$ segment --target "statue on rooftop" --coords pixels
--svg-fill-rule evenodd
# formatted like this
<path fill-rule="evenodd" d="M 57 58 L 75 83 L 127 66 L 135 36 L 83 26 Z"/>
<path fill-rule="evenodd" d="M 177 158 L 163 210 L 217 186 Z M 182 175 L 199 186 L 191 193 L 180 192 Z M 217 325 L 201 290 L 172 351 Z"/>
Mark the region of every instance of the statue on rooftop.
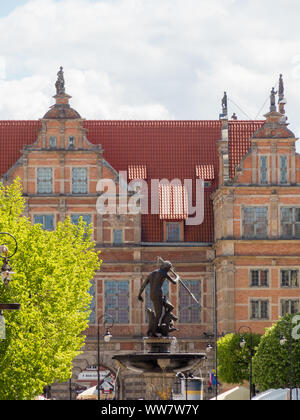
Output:
<path fill-rule="evenodd" d="M 279 96 L 279 100 L 284 98 L 284 86 L 282 74 L 280 74 L 279 83 L 279 88 L 278 92 Z"/>
<path fill-rule="evenodd" d="M 228 107 L 227 98 L 227 94 L 228 93 L 224 92 L 224 95 L 222 99 L 222 111 L 223 115 L 227 115 L 228 113 Z"/>
<path fill-rule="evenodd" d="M 58 78 L 55 85 L 57 93 L 57 95 L 64 94 L 65 94 L 65 82 L 64 78 L 63 67 L 60 67 L 60 69 L 58 73 L 57 74 Z"/>
<path fill-rule="evenodd" d="M 277 94 L 277 90 L 276 93 L 274 88 L 273 86 L 271 91 L 270 98 L 270 111 L 273 112 L 271 111 L 276 111 L 276 106 L 275 95 Z"/>

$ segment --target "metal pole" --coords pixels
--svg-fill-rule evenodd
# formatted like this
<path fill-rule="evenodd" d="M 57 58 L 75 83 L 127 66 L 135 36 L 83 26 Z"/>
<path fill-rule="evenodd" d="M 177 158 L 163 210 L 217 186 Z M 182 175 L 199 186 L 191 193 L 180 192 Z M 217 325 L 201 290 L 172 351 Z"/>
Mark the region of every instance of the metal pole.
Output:
<path fill-rule="evenodd" d="M 290 323 L 285 319 L 281 321 L 289 325 L 289 349 L 290 357 L 289 376 L 289 382 L 290 396 L 290 400 L 293 400 L 293 393 L 292 395 L 293 387 L 293 353 L 292 355 L 293 349 L 293 344 L 292 339 L 293 341 L 292 332 L 292 322 Z M 279 343 L 283 345 L 287 340 L 285 339 L 285 335 L 283 335 L 284 341 L 284 343 Z"/>
<path fill-rule="evenodd" d="M 215 395 L 216 401 L 218 398 L 218 351 L 218 347 L 217 343 L 218 337 L 218 327 L 217 308 L 217 283 L 216 272 L 214 269 L 214 325 L 215 345 L 215 376 L 216 382 L 215 391 Z"/>
<path fill-rule="evenodd" d="M 100 329 L 99 320 L 98 323 L 97 340 L 97 398 L 99 402 L 100 400 Z"/>
<path fill-rule="evenodd" d="M 69 381 L 69 388 L 70 400 L 72 400 L 72 376 Z"/>
<path fill-rule="evenodd" d="M 292 353 L 293 349 L 292 340 L 292 325 L 289 332 L 289 338 L 290 356 L 290 400 L 293 400 L 293 393 L 292 395 L 293 389 L 293 357 Z"/>
<path fill-rule="evenodd" d="M 253 340 L 252 333 L 251 331 L 250 338 L 250 370 L 250 379 L 249 383 L 250 389 L 250 401 L 252 398 L 253 394 L 252 390 L 253 392 L 252 375 L 252 367 L 253 349 Z"/>
<path fill-rule="evenodd" d="M 249 330 L 250 334 L 250 366 L 249 383 L 250 392 L 249 395 L 249 400 L 253 399 L 252 398 L 252 386 L 253 388 L 252 381 L 252 366 L 253 350 L 254 352 L 253 345 L 253 340 L 252 329 L 248 326 L 241 326 L 238 331 L 238 334 L 240 334 L 240 330 L 244 328 L 246 328 Z"/>
<path fill-rule="evenodd" d="M 185 397 L 186 401 L 188 398 L 187 399 L 188 395 L 187 393 L 188 391 L 188 378 L 186 374 L 185 379 L 185 395 L 186 399 Z"/>
<path fill-rule="evenodd" d="M 100 323 L 105 316 L 104 325 L 104 329 L 108 322 L 107 320 L 108 318 L 111 320 L 111 324 L 110 328 L 112 328 L 114 324 L 114 320 L 111 315 L 105 313 L 98 319 L 97 330 L 97 361 L 98 367 L 97 365 L 98 370 L 97 379 L 97 398 L 99 402 L 100 400 Z"/>

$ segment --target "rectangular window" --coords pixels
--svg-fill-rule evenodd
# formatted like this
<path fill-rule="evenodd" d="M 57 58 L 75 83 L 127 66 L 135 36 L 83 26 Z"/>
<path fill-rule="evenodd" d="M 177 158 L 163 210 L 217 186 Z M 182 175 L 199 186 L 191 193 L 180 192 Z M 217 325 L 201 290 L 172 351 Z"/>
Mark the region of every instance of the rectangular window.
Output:
<path fill-rule="evenodd" d="M 70 148 L 74 148 L 75 146 L 75 137 L 73 136 L 69 136 L 68 141 L 68 145 Z"/>
<path fill-rule="evenodd" d="M 243 234 L 245 238 L 266 238 L 268 234 L 268 226 L 267 207 L 248 207 L 243 209 Z"/>
<path fill-rule="evenodd" d="M 287 182 L 287 156 L 280 156 L 280 183 L 282 184 L 286 184 Z"/>
<path fill-rule="evenodd" d="M 54 229 L 54 215 L 34 215 L 34 224 L 41 224 L 44 230 L 51 231 L 55 230 Z"/>
<path fill-rule="evenodd" d="M 181 223 L 175 222 L 167 222 L 166 225 L 166 241 L 169 242 L 180 242 L 181 240 Z"/>
<path fill-rule="evenodd" d="M 298 270 L 281 270 L 280 283 L 280 287 L 294 288 L 298 287 Z"/>
<path fill-rule="evenodd" d="M 49 142 L 50 148 L 56 148 L 57 144 L 57 140 L 55 136 L 50 136 Z"/>
<path fill-rule="evenodd" d="M 267 156 L 260 156 L 260 183 L 263 184 L 267 184 L 268 180 L 268 176 L 267 160 Z"/>
<path fill-rule="evenodd" d="M 130 321 L 129 316 L 130 307 L 129 290 L 129 281 L 110 281 L 105 281 L 105 312 L 113 318 L 115 323 L 120 324 L 129 324 Z"/>
<path fill-rule="evenodd" d="M 268 270 L 251 270 L 250 275 L 250 286 L 253 287 L 268 287 L 268 278 L 269 274 Z"/>
<path fill-rule="evenodd" d="M 52 194 L 53 190 L 53 169 L 51 168 L 37 168 L 37 193 L 40 194 Z"/>
<path fill-rule="evenodd" d="M 284 207 L 283 208 L 282 206 L 280 215 L 281 225 L 281 236 L 284 238 L 300 238 L 300 208 Z"/>
<path fill-rule="evenodd" d="M 73 194 L 87 194 L 88 190 L 87 168 L 83 168 L 82 167 L 78 168 L 72 168 L 72 190 Z"/>
<path fill-rule="evenodd" d="M 87 224 L 90 225 L 92 222 L 92 216 L 89 214 L 71 214 L 71 220 L 72 224 L 76 224 L 75 225 L 79 224 L 80 217 L 82 217 L 83 221 Z"/>
<path fill-rule="evenodd" d="M 293 315 L 300 312 L 299 300 L 298 299 L 288 299 L 284 300 L 281 300 L 281 316 L 285 316 L 287 314 L 291 314 Z"/>
<path fill-rule="evenodd" d="M 123 242 L 123 230 L 115 229 L 113 231 L 113 244 L 118 245 L 118 244 L 122 244 Z"/>
<path fill-rule="evenodd" d="M 251 306 L 251 313 L 250 315 L 251 319 L 269 319 L 269 301 L 267 300 L 251 300 L 250 304 Z"/>
<path fill-rule="evenodd" d="M 191 323 L 195 324 L 201 322 L 201 308 L 192 298 L 189 294 L 184 287 L 180 286 L 179 293 L 179 323 Z M 184 282 L 189 289 L 194 295 L 199 302 L 201 302 L 201 280 L 185 280 Z"/>

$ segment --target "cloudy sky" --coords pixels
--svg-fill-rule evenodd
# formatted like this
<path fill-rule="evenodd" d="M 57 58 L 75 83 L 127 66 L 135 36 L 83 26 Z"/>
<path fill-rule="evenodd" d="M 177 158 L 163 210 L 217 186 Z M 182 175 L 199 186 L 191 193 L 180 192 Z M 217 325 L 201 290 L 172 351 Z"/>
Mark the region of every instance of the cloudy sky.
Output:
<path fill-rule="evenodd" d="M 37 119 L 42 117 L 54 100 L 56 75 L 60 65 L 64 67 L 67 93 L 72 95 L 71 105 L 86 119 L 217 119 L 221 109 L 221 99 L 225 90 L 228 94 L 230 116 L 234 111 L 240 119 L 261 119 L 268 110 L 270 89 L 277 84 L 280 72 L 284 75 L 286 98 L 288 102 L 286 108 L 291 130 L 300 138 L 300 27 L 298 23 L 300 12 L 300 0 L 170 0 L 12 0 L 0 2 L 0 119 Z"/>

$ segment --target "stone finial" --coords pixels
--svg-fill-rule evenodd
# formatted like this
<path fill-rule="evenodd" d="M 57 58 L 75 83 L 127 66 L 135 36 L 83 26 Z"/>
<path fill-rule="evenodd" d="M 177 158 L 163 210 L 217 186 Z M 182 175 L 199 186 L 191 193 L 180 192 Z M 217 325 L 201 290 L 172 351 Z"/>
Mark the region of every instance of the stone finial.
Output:
<path fill-rule="evenodd" d="M 64 78 L 63 67 L 60 67 L 60 69 L 58 73 L 57 74 L 58 78 L 55 85 L 57 93 L 57 95 L 60 95 L 65 94 L 65 82 Z"/>

